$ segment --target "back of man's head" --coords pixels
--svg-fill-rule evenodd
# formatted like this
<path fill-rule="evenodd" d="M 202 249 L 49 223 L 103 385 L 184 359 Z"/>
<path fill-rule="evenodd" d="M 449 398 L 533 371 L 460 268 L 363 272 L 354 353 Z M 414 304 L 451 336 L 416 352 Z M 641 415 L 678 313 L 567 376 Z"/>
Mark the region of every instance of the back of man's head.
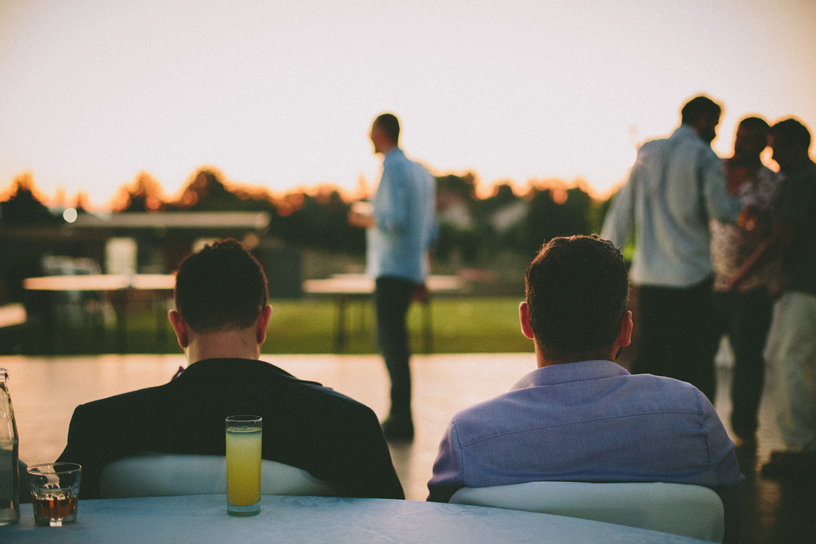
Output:
<path fill-rule="evenodd" d="M 526 275 L 526 300 L 529 308 L 530 324 L 538 347 L 550 360 L 575 361 L 607 357 L 620 332 L 622 320 L 626 314 L 629 286 L 627 269 L 617 248 L 610 242 L 593 235 L 555 238 L 545 244 L 528 268 Z"/>
<path fill-rule="evenodd" d="M 722 110 L 721 106 L 706 96 L 701 95 L 693 98 L 685 104 L 681 111 L 681 123 L 686 124 L 693 125 L 699 121 L 704 116 L 710 119 L 715 118 L 719 118 Z"/>
<path fill-rule="evenodd" d="M 759 117 L 754 116 L 750 116 L 742 119 L 739 123 L 738 127 L 742 127 L 748 130 L 755 131 L 759 133 L 767 134 L 769 132 L 770 128 L 767 122 L 763 119 Z"/>
<path fill-rule="evenodd" d="M 774 141 L 774 146 L 782 145 L 799 147 L 807 152 L 811 143 L 811 135 L 808 129 L 800 122 L 792 117 L 775 124 L 770 130 L 771 135 Z"/>
<path fill-rule="evenodd" d="M 267 279 L 259 262 L 236 240 L 228 239 L 216 242 L 189 256 L 180 264 L 176 278 L 175 297 L 176 309 L 191 329 L 198 333 L 247 328 L 253 325 L 268 301 Z"/>
<path fill-rule="evenodd" d="M 374 121 L 374 125 L 380 128 L 392 144 L 399 145 L 400 126 L 398 118 L 393 113 L 385 113 L 378 116 Z"/>

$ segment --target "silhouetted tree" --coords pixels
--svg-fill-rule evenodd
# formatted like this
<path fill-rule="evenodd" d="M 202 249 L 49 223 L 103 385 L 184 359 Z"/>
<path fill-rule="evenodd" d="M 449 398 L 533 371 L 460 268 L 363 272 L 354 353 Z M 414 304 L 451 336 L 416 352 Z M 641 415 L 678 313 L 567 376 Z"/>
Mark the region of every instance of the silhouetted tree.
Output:
<path fill-rule="evenodd" d="M 9 200 L 0 203 L 0 223 L 6 226 L 45 226 L 58 224 L 63 220 L 51 213 L 47 207 L 35 196 L 33 178 L 29 172 L 16 177 L 13 183 L 16 187 Z"/>
<path fill-rule="evenodd" d="M 221 174 L 210 169 L 202 169 L 196 173 L 193 178 L 184 189 L 176 205 L 180 209 L 188 211 L 234 211 L 242 209 L 242 200 L 234 193 L 227 189 L 221 179 Z"/>
<path fill-rule="evenodd" d="M 269 230 L 289 243 L 334 251 L 362 254 L 365 249 L 365 230 L 350 226 L 347 219 L 350 205 L 344 201 L 336 190 L 321 191 L 315 196 L 304 193 L 290 194 L 277 204 L 278 215 L 273 220 Z"/>
<path fill-rule="evenodd" d="M 166 207 L 161 186 L 149 173 L 143 171 L 138 174 L 132 185 L 121 187 L 115 200 L 114 209 L 123 212 L 140 212 L 163 211 Z"/>
<path fill-rule="evenodd" d="M 579 187 L 574 187 L 568 190 L 547 188 L 543 189 L 533 188 L 525 223 L 526 239 L 524 250 L 528 252 L 536 252 L 544 242 L 558 236 L 568 236 L 580 234 L 589 234 L 593 231 L 590 222 L 590 210 L 592 203 L 591 197 Z"/>
<path fill-rule="evenodd" d="M 469 201 L 475 200 L 476 177 L 470 172 L 462 176 L 450 174 L 445 176 L 436 177 L 436 189 L 438 194 L 442 194 L 448 192 L 453 192 L 459 194 Z"/>

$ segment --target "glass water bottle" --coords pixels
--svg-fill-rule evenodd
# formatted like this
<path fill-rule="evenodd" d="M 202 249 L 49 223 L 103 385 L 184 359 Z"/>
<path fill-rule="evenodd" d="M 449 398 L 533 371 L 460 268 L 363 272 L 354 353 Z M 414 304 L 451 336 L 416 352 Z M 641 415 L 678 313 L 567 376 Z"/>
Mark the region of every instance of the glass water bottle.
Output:
<path fill-rule="evenodd" d="M 0 526 L 19 522 L 20 516 L 18 489 L 19 478 L 18 469 L 18 437 L 12 404 L 8 388 L 8 378 L 6 369 L 0 368 Z"/>

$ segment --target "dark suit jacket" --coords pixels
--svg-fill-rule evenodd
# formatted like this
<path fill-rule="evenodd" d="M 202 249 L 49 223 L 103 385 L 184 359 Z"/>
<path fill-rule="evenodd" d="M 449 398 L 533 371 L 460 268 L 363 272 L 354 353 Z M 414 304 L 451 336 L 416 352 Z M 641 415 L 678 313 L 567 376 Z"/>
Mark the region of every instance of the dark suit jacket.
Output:
<path fill-rule="evenodd" d="M 135 391 L 81 405 L 75 409 L 70 426 L 67 445 L 58 460 L 82 464 L 81 498 L 97 498 L 100 473 L 106 463 L 141 452 L 225 455 L 225 418 L 230 415 L 251 414 L 263 417 L 263 458 L 295 466 L 336 487 L 340 496 L 403 499 L 404 495 L 377 418 L 371 408 L 315 382 L 303 381 L 272 365 L 258 360 L 232 359 L 210 359 L 193 363 L 180 377 L 164 385 Z"/>

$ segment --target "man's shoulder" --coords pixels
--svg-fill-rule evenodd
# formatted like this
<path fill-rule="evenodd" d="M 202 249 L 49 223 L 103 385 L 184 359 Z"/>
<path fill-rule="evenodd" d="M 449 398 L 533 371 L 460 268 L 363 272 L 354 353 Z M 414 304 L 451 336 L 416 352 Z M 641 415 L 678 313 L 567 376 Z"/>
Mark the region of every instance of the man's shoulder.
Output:
<path fill-rule="evenodd" d="M 124 419 L 130 419 L 149 412 L 156 406 L 162 403 L 162 399 L 172 398 L 173 394 L 167 390 L 169 383 L 122 393 L 88 402 L 77 406 L 74 410 L 71 421 L 71 428 L 92 428 L 102 425 L 106 427 Z"/>
<path fill-rule="evenodd" d="M 361 403 L 318 382 L 300 379 L 283 369 L 273 364 L 260 360 L 234 359 L 215 360 L 203 361 L 191 366 L 189 370 L 205 371 L 195 378 L 200 381 L 204 380 L 211 381 L 217 376 L 236 387 L 243 387 L 249 389 L 262 389 L 267 388 L 280 392 L 286 391 L 294 395 L 308 395 L 313 397 L 322 398 L 338 403 L 365 406 Z M 207 366 L 197 366 L 207 362 Z"/>
<path fill-rule="evenodd" d="M 785 203 L 789 205 L 797 205 L 801 204 L 801 199 L 809 200 L 816 192 L 816 164 L 811 163 L 789 175 L 785 175 L 782 184 L 782 190 L 788 197 Z"/>
<path fill-rule="evenodd" d="M 669 143 L 669 138 L 657 138 L 645 142 L 639 147 L 638 152 L 638 156 L 648 155 L 656 152 L 660 150 Z"/>
<path fill-rule="evenodd" d="M 816 163 L 808 162 L 807 164 L 789 176 L 787 178 L 805 186 L 816 184 Z"/>
<path fill-rule="evenodd" d="M 546 420 L 560 424 L 584 419 L 603 418 L 613 415 L 628 417 L 643 413 L 673 413 L 702 414 L 707 411 L 705 396 L 692 385 L 675 379 L 647 374 L 626 374 L 597 376 L 588 374 L 585 379 L 575 379 L 559 383 L 540 383 L 512 390 L 467 408 L 457 413 L 452 420 L 459 432 L 469 436 L 468 441 L 480 440 L 496 433 L 513 432 L 519 424 L 523 427 L 528 423 L 539 425 Z"/>
<path fill-rule="evenodd" d="M 209 359 L 193 363 L 176 379 L 167 383 L 123 393 L 83 404 L 77 407 L 73 416 L 83 418 L 92 416 L 109 418 L 133 412 L 135 408 L 148 410 L 154 407 L 167 404 L 180 405 L 190 402 L 240 395 L 244 398 L 276 398 L 302 399 L 303 404 L 318 403 L 335 407 L 343 406 L 345 410 L 370 410 L 365 405 L 318 382 L 303 380 L 272 364 L 260 360 L 238 359 Z"/>

